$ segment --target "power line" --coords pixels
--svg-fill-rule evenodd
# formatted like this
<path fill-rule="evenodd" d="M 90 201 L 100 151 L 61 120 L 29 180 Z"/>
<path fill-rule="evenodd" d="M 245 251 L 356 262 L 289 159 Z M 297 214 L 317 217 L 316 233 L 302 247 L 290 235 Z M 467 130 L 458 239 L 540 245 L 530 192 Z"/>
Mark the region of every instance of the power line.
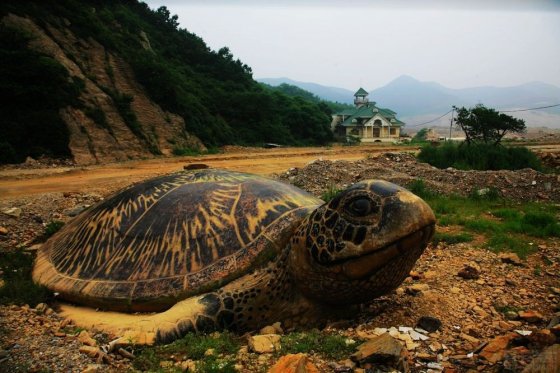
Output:
<path fill-rule="evenodd" d="M 520 112 L 534 110 L 549 108 L 560 106 L 560 104 L 553 104 L 555 105 L 544 106 L 540 107 L 523 109 L 513 110 L 498 110 L 501 112 Z"/>
<path fill-rule="evenodd" d="M 560 106 L 560 104 L 553 104 L 555 105 L 550 105 L 546 106 L 531 108 L 522 109 L 514 110 L 498 110 L 498 111 L 503 113 L 512 112 L 521 112 L 549 108 L 556 107 Z M 413 125 L 408 125 L 407 128 L 417 127 L 420 126 L 428 124 L 436 121 L 444 117 L 453 111 L 455 110 L 453 108 L 444 114 L 436 118 L 429 121 Z"/>
<path fill-rule="evenodd" d="M 407 128 L 416 127 L 431 123 L 436 121 L 444 117 L 453 111 L 455 109 L 451 109 L 446 113 L 436 118 L 429 121 L 418 124 L 407 126 L 406 126 Z"/>

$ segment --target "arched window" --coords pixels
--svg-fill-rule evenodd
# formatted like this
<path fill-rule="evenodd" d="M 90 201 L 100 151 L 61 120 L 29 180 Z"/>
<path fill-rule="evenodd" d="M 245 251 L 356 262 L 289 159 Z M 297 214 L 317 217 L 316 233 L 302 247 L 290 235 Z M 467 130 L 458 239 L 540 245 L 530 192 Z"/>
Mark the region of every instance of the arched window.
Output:
<path fill-rule="evenodd" d="M 376 119 L 373 124 L 375 125 L 373 126 L 382 126 L 382 121 L 380 119 Z"/>

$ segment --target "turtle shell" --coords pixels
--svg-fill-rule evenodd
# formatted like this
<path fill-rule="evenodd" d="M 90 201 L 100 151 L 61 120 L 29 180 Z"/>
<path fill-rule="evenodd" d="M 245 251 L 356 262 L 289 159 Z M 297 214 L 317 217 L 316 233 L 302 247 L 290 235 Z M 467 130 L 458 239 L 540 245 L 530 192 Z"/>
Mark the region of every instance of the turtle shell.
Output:
<path fill-rule="evenodd" d="M 134 185 L 84 212 L 69 223 L 43 245 L 39 251 L 33 274 L 35 281 L 59 293 L 62 298 L 95 307 L 123 311 L 156 311 L 166 309 L 181 299 L 217 288 L 269 261 L 284 247 L 298 223 L 323 201 L 290 185 L 253 175 L 221 170 L 206 169 L 163 176 Z"/>

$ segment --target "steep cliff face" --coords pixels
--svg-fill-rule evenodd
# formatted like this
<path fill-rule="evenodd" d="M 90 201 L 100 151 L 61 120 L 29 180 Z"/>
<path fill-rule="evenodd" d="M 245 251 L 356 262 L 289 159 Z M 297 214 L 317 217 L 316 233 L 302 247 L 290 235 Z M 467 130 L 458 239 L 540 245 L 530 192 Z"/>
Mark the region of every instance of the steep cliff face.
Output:
<path fill-rule="evenodd" d="M 180 116 L 165 111 L 150 99 L 144 89 L 135 79 L 133 71 L 124 59 L 117 54 L 108 50 L 93 38 L 83 39 L 78 37 L 67 28 L 45 23 L 42 27 L 29 18 L 9 14 L 1 20 L 3 25 L 24 31 L 33 37 L 28 47 L 53 58 L 66 68 L 72 77 L 84 82 L 79 97 L 79 105 L 68 106 L 60 110 L 60 116 L 67 125 L 69 132 L 69 148 L 76 164 L 91 164 L 171 154 L 174 147 L 205 150 L 204 146 L 198 138 L 186 132 L 184 120 Z M 144 49 L 150 50 L 150 42 L 146 33 L 141 33 Z M 69 25 L 69 21 L 59 22 Z"/>

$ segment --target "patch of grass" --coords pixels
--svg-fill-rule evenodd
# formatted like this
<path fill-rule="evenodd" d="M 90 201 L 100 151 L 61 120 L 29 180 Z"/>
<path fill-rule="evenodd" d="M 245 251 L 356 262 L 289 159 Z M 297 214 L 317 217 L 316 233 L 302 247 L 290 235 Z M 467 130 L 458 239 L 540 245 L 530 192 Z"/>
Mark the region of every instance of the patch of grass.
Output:
<path fill-rule="evenodd" d="M 226 332 L 223 333 L 214 333 L 209 335 L 199 334 L 188 334 L 182 338 L 168 345 L 147 347 L 143 348 L 136 358 L 133 363 L 134 368 L 143 371 L 161 371 L 160 361 L 171 360 L 171 356 L 181 356 L 184 360 L 189 359 L 197 361 L 197 371 L 204 372 L 234 372 L 234 359 L 226 356 L 236 354 L 240 347 L 239 341 L 235 339 L 233 334 Z M 214 354 L 208 356 L 204 353 L 210 349 L 214 349 Z"/>
<path fill-rule="evenodd" d="M 505 314 L 509 312 L 518 312 L 523 310 L 523 308 L 515 306 L 507 305 L 496 305 L 495 303 L 494 308 L 499 312 Z"/>
<path fill-rule="evenodd" d="M 516 220 L 520 218 L 521 218 L 522 214 L 517 210 L 509 208 L 505 208 L 501 209 L 493 210 L 492 214 L 496 217 L 506 220 Z"/>
<path fill-rule="evenodd" d="M 488 187 L 490 188 L 474 189 L 470 192 L 468 198 L 477 201 L 484 200 L 495 201 L 501 198 L 501 195 L 498 189 L 494 187 Z"/>
<path fill-rule="evenodd" d="M 331 184 L 325 192 L 321 195 L 321 199 L 326 202 L 328 202 L 330 201 L 343 190 L 336 187 L 336 185 L 332 184 Z"/>
<path fill-rule="evenodd" d="M 472 220 L 468 220 L 464 223 L 464 227 L 475 232 L 484 233 L 498 232 L 502 230 L 501 223 L 490 220 L 478 217 Z"/>
<path fill-rule="evenodd" d="M 454 195 L 427 194 L 423 197 L 432 208 L 440 226 L 461 226 L 466 233 L 474 233 L 483 234 L 486 239 L 486 246 L 493 251 L 508 251 L 517 253 L 521 257 L 525 257 L 535 249 L 526 243 L 535 238 L 560 237 L 560 226 L 557 217 L 560 212 L 560 207 L 553 204 L 530 202 L 519 203 L 501 198 L 480 198 L 471 196 L 465 197 Z M 436 242 L 447 241 L 447 237 L 435 235 Z M 423 187 L 420 182 L 419 187 L 421 192 Z"/>
<path fill-rule="evenodd" d="M 308 332 L 292 333 L 282 336 L 281 343 L 282 349 L 280 354 L 297 353 L 309 353 L 313 352 L 321 355 L 326 358 L 339 360 L 353 353 L 359 344 L 359 342 L 349 344 L 346 337 L 340 335 L 323 333 L 314 330 Z"/>
<path fill-rule="evenodd" d="M 33 307 L 40 303 L 47 302 L 52 299 L 52 293 L 45 287 L 35 284 L 32 280 L 31 275 L 34 257 L 31 253 L 20 251 L 14 251 L 16 252 L 0 253 L 0 269 L 3 273 L 2 278 L 5 282 L 4 286 L 0 287 L 0 304 L 13 304 L 20 305 L 27 304 Z"/>
<path fill-rule="evenodd" d="M 44 230 L 43 238 L 46 239 L 50 237 L 60 230 L 63 227 L 65 223 L 61 221 L 53 220 L 48 223 L 45 227 L 45 232 Z"/>
<path fill-rule="evenodd" d="M 496 252 L 501 252 L 506 251 L 515 253 L 522 259 L 524 259 L 530 254 L 536 250 L 535 246 L 528 245 L 525 240 L 521 237 L 516 235 L 500 233 L 496 233 L 491 236 L 488 240 L 486 245 L 489 250 Z"/>
<path fill-rule="evenodd" d="M 442 233 L 436 232 L 436 233 L 433 239 L 433 243 L 436 244 L 440 242 L 444 242 L 448 244 L 454 244 L 466 242 L 470 242 L 473 240 L 473 236 L 470 234 L 465 232 L 461 232 L 456 234 L 446 233 Z"/>
<path fill-rule="evenodd" d="M 428 189 L 423 179 L 416 179 L 412 181 L 407 185 L 407 189 L 411 191 L 411 192 L 424 199 L 431 198 L 435 197 L 438 194 Z"/>

